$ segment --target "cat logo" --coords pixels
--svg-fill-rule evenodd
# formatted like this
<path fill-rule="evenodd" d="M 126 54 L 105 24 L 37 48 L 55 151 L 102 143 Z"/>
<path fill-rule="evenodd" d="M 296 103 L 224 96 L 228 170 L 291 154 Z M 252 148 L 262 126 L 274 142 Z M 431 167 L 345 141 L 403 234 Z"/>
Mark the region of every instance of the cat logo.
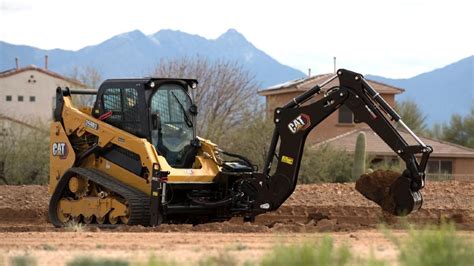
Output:
<path fill-rule="evenodd" d="M 61 157 L 60 158 L 61 160 L 67 158 L 68 153 L 68 149 L 66 144 L 61 142 L 57 143 L 53 143 L 52 148 L 52 152 L 53 156 Z"/>
<path fill-rule="evenodd" d="M 306 114 L 300 114 L 298 117 L 288 124 L 288 127 L 291 133 L 292 132 L 294 134 L 300 131 L 307 129 L 311 125 L 310 116 Z"/>

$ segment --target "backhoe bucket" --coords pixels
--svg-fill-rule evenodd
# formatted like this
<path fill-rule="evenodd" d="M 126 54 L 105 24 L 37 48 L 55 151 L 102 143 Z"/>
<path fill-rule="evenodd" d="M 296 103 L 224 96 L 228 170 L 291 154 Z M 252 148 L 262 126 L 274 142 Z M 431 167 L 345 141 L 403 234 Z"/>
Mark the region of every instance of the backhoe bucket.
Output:
<path fill-rule="evenodd" d="M 423 200 L 420 191 L 415 192 L 411 190 L 411 183 L 410 179 L 398 173 L 391 171 L 384 171 L 378 170 L 370 174 L 363 174 L 356 182 L 356 190 L 368 199 L 378 204 L 385 211 L 397 216 L 403 216 L 407 215 L 413 211 L 420 209 Z"/>

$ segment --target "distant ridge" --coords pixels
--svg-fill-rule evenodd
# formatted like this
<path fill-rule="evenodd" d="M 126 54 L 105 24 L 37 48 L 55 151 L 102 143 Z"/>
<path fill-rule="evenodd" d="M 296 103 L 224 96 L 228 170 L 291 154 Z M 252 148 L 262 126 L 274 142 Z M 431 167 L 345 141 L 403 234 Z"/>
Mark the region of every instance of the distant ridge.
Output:
<path fill-rule="evenodd" d="M 468 57 L 438 69 L 418 75 L 408 79 L 393 79 L 371 75 L 366 75 L 367 78 L 371 79 L 402 88 L 406 89 L 406 92 L 398 96 L 396 100 L 413 99 L 427 116 L 428 124 L 432 124 L 442 122 L 448 122 L 452 114 L 457 113 L 463 115 L 467 115 L 470 111 L 471 105 L 474 104 L 474 55 Z"/>
<path fill-rule="evenodd" d="M 304 76 L 303 72 L 282 64 L 257 48 L 235 29 L 230 29 L 213 41 L 200 36 L 172 30 L 161 30 L 148 36 L 137 30 L 117 35 L 99 44 L 85 47 L 77 51 L 71 51 L 59 49 L 46 50 L 24 45 L 15 45 L 0 41 L 0 71 L 15 67 L 15 57 L 20 58 L 20 64 L 25 65 L 34 64 L 38 66 L 43 66 L 44 54 L 49 56 L 49 69 L 64 75 L 71 73 L 74 67 L 92 66 L 98 69 L 104 78 L 119 77 L 142 76 L 150 75 L 160 59 L 199 55 L 212 59 L 219 59 L 223 58 L 237 61 L 254 74 L 263 87 L 269 86 Z"/>

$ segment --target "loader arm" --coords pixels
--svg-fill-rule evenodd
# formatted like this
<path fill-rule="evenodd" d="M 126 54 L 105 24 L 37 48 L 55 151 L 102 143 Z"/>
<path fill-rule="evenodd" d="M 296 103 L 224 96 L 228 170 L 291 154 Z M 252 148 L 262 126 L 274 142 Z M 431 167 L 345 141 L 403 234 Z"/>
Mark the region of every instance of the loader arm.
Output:
<path fill-rule="evenodd" d="M 361 74 L 341 69 L 335 75 L 321 85 L 317 85 L 294 99 L 284 106 L 275 110 L 274 117 L 275 128 L 267 157 L 263 169 L 263 175 L 268 178 L 269 186 L 273 198 L 270 204 L 272 210 L 276 209 L 291 195 L 295 188 L 306 138 L 312 129 L 344 104 L 354 113 L 354 122 L 359 123 L 363 122 L 369 125 L 372 129 L 406 164 L 406 169 L 400 178 L 390 187 L 391 193 L 398 204 L 394 214 L 400 215 L 409 213 L 420 208 L 422 201 L 419 190 L 424 187 L 425 170 L 432 148 L 424 144 L 404 123 L 400 117 L 368 83 Z M 310 104 L 302 106 L 300 105 L 316 95 L 322 93 L 322 87 L 339 78 L 339 86 L 335 86 L 326 92 L 323 98 Z M 390 121 L 391 120 L 398 124 L 416 140 L 417 145 L 409 145 Z M 273 158 L 278 160 L 275 172 L 271 174 Z M 418 161 L 416 155 L 422 155 Z"/>

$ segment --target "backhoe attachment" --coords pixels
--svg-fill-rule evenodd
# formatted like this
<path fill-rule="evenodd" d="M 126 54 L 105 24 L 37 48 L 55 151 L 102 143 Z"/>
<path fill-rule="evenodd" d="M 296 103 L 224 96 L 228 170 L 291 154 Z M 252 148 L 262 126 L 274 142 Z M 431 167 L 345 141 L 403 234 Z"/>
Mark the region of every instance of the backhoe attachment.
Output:
<path fill-rule="evenodd" d="M 261 187 L 265 186 L 265 191 L 261 191 L 268 196 L 257 199 L 256 206 L 269 208 L 275 210 L 291 195 L 295 188 L 305 141 L 310 131 L 321 122 L 344 104 L 354 113 L 354 123 L 365 123 L 406 163 L 406 170 L 401 174 L 383 175 L 383 172 L 377 172 L 371 175 L 364 175 L 356 182 L 356 189 L 367 198 L 381 206 L 383 210 L 395 215 L 406 215 L 420 208 L 423 200 L 420 191 L 424 186 L 426 165 L 432 148 L 424 144 L 406 125 L 400 117 L 360 74 L 343 69 L 339 69 L 335 75 L 321 85 L 317 85 L 294 99 L 284 106 L 275 110 L 274 118 L 275 128 L 267 157 L 263 169 L 263 174 L 266 178 L 266 182 L 260 183 Z M 418 144 L 410 146 L 397 129 L 402 130 L 410 134 Z M 301 105 L 321 92 L 325 92 L 322 98 L 312 103 L 305 105 Z M 337 78 L 340 83 L 326 90 L 322 89 Z M 276 167 L 272 174 L 272 163 L 275 157 L 278 161 Z M 253 188 L 259 190 L 258 185 Z"/>

